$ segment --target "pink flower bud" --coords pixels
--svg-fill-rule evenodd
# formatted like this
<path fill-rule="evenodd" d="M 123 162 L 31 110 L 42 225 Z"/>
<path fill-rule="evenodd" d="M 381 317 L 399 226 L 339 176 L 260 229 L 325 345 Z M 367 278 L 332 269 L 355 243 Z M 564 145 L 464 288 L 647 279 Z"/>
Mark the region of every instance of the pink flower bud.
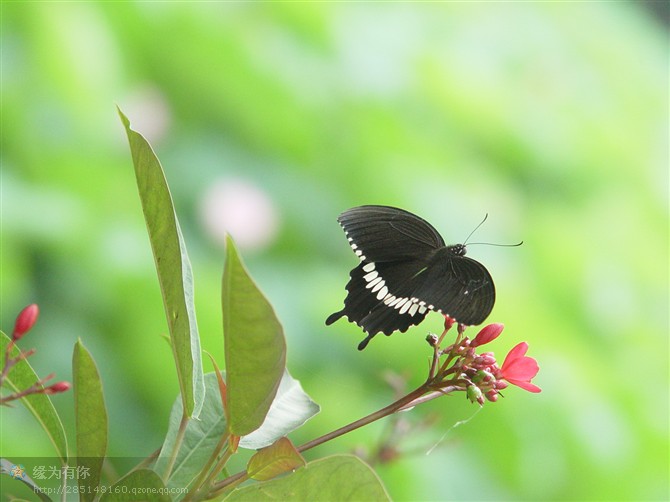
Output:
<path fill-rule="evenodd" d="M 491 366 L 496 363 L 495 357 L 491 355 L 487 354 L 483 354 L 478 356 L 474 359 L 473 365 L 480 368 L 486 368 Z"/>
<path fill-rule="evenodd" d="M 498 398 L 498 391 L 494 389 L 493 389 L 485 393 L 485 398 L 491 402 L 496 402 Z"/>
<path fill-rule="evenodd" d="M 45 388 L 44 391 L 45 394 L 52 394 L 64 392 L 70 389 L 72 385 L 68 382 L 63 381 L 52 384 L 51 386 Z"/>
<path fill-rule="evenodd" d="M 508 387 L 509 384 L 503 380 L 496 380 L 494 384 L 494 388 L 497 390 L 503 390 Z"/>
<path fill-rule="evenodd" d="M 444 316 L 445 320 L 444 325 L 445 331 L 450 329 L 456 321 L 456 320 L 446 315 Z"/>
<path fill-rule="evenodd" d="M 31 304 L 24 308 L 17 316 L 12 336 L 13 342 L 18 340 L 33 327 L 37 319 L 39 311 L 37 304 Z"/>
<path fill-rule="evenodd" d="M 493 323 L 488 325 L 481 329 L 472 342 L 470 346 L 474 347 L 486 344 L 492 341 L 499 336 L 503 329 L 505 325 L 498 323 Z"/>

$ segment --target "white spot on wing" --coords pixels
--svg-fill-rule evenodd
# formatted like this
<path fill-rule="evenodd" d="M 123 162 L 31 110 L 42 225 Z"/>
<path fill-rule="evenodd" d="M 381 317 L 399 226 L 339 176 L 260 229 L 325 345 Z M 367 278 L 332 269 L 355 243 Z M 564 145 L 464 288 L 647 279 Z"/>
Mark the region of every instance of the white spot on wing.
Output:
<path fill-rule="evenodd" d="M 384 298 L 385 298 L 388 293 L 388 289 L 387 286 L 383 286 L 377 295 L 377 299 L 380 300 Z"/>
<path fill-rule="evenodd" d="M 409 309 L 408 312 L 411 316 L 414 316 L 416 313 L 419 307 L 415 302 Z"/>
<path fill-rule="evenodd" d="M 363 266 L 363 271 L 368 272 L 370 272 L 375 269 L 375 264 L 374 262 L 370 262 Z"/>
<path fill-rule="evenodd" d="M 385 304 L 389 306 L 395 301 L 398 299 L 395 296 L 391 295 L 389 295 L 384 301 Z"/>
<path fill-rule="evenodd" d="M 378 291 L 382 288 L 386 286 L 384 286 L 385 282 L 383 280 L 376 284 L 375 286 L 372 290 L 373 293 Z M 382 296 L 383 298 L 383 295 Z"/>
<path fill-rule="evenodd" d="M 374 279 L 379 275 L 377 271 L 373 271 L 367 274 L 363 277 L 366 282 L 369 282 Z"/>
<path fill-rule="evenodd" d="M 366 289 L 369 289 L 373 287 L 383 279 L 380 277 L 376 277 L 378 278 L 374 279 L 366 285 Z"/>
<path fill-rule="evenodd" d="M 407 301 L 402 307 L 399 312 L 399 314 L 405 314 L 409 309 L 412 305 L 413 304 L 409 301 Z"/>
<path fill-rule="evenodd" d="M 419 314 L 424 314 L 427 310 L 428 309 L 424 306 L 420 306 L 418 309 Z"/>
<path fill-rule="evenodd" d="M 394 308 L 397 309 L 401 308 L 408 300 L 407 298 L 400 298 L 398 302 L 395 303 Z"/>

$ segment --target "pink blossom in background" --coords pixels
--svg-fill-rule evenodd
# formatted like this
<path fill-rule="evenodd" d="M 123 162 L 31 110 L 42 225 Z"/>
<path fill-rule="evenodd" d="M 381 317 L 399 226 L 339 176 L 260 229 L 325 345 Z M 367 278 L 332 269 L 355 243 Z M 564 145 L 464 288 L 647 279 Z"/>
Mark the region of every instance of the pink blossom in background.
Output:
<path fill-rule="evenodd" d="M 230 234 L 239 248 L 244 249 L 261 249 L 272 243 L 278 233 L 279 225 L 279 218 L 278 213 L 268 194 L 250 180 L 239 178 L 230 178 L 220 180 L 212 184 L 204 194 L 200 204 L 200 216 L 206 231 L 210 237 L 223 247 L 226 233 Z"/>

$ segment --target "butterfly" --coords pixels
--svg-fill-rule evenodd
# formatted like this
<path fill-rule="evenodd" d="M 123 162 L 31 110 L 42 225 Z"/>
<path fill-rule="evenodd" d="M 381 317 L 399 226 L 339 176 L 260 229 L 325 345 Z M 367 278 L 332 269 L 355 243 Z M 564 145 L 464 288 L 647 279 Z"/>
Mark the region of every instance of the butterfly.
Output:
<path fill-rule="evenodd" d="M 396 331 L 404 332 L 411 326 L 421 323 L 429 311 L 435 311 L 452 318 L 462 325 L 479 325 L 488 317 L 495 303 L 495 287 L 489 272 L 482 264 L 466 256 L 466 244 L 447 245 L 435 228 L 422 218 L 402 209 L 387 206 L 365 205 L 344 211 L 338 218 L 350 245 L 361 262 L 351 271 L 343 309 L 330 315 L 325 322 L 328 326 L 344 316 L 364 329 L 368 336 L 357 346 L 362 351 L 377 333 L 382 332 L 387 336 Z"/>

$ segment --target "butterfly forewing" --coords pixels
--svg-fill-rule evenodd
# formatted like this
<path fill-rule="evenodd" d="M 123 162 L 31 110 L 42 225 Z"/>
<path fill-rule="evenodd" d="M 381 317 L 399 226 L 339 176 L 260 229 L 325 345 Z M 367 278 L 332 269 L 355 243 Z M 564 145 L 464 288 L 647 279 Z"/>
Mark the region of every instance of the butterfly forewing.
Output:
<path fill-rule="evenodd" d="M 444 241 L 437 231 L 427 222 L 421 218 L 406 211 L 384 206 L 361 206 L 343 212 L 338 219 L 345 232 L 354 251 L 362 259 L 375 262 L 384 261 L 396 261 L 406 258 L 421 258 L 431 251 L 444 246 Z"/>

